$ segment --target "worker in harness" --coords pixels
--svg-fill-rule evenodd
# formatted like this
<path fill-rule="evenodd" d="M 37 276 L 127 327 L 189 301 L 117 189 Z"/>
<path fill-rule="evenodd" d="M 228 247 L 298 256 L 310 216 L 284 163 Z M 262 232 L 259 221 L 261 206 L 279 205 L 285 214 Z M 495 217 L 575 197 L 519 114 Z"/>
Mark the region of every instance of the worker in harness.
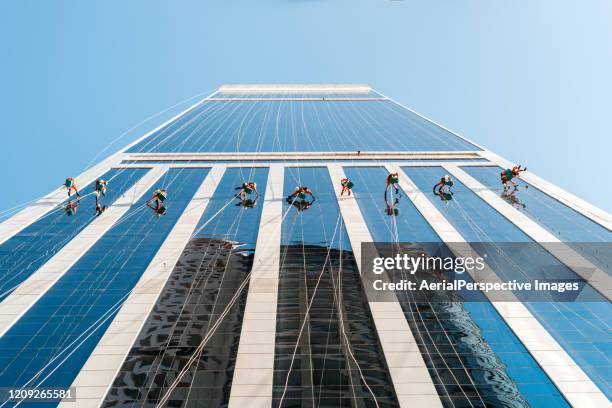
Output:
<path fill-rule="evenodd" d="M 66 187 L 68 191 L 68 196 L 71 196 L 73 189 L 77 197 L 79 197 L 79 193 L 74 178 L 70 177 L 65 180 L 64 187 Z"/>
<path fill-rule="evenodd" d="M 151 198 L 147 200 L 146 205 L 154 211 L 158 218 L 159 217 L 166 214 L 167 209 L 164 203 L 167 198 L 167 193 L 165 189 L 161 189 L 157 188 L 154 192 Z M 155 205 L 150 204 L 155 201 Z"/>
<path fill-rule="evenodd" d="M 158 206 L 162 204 L 163 204 L 167 197 L 167 193 L 166 190 L 162 189 L 156 189 L 153 194 L 151 198 L 147 201 L 147 205 L 154 201 L 156 201 L 156 202 Z"/>
<path fill-rule="evenodd" d="M 451 187 L 453 187 L 454 183 L 450 175 L 446 174 L 448 175 L 443 176 L 438 183 L 434 185 L 433 189 L 434 195 L 437 191 L 438 194 L 444 193 L 448 193 L 452 194 Z"/>
<path fill-rule="evenodd" d="M 346 178 L 341 179 L 340 183 L 342 188 L 340 196 L 341 195 L 342 197 L 344 193 L 347 192 L 347 195 L 350 196 L 351 194 L 351 190 L 354 185 L 349 179 L 345 177 Z"/>
<path fill-rule="evenodd" d="M 312 192 L 308 187 L 302 186 L 298 186 L 294 192 L 287 197 L 286 201 L 290 204 L 294 206 L 298 211 L 303 211 L 309 209 L 313 205 L 316 200 L 316 198 Z M 310 196 L 310 200 L 308 200 L 308 196 Z"/>
<path fill-rule="evenodd" d="M 242 206 L 246 208 L 252 208 L 256 206 L 259 195 L 256 183 L 251 181 L 243 183 L 240 187 L 235 188 L 240 191 L 234 196 L 239 199 L 239 203 L 236 204 L 236 206 Z"/>
<path fill-rule="evenodd" d="M 508 190 L 510 187 L 510 185 L 516 188 L 517 184 L 511 180 L 514 178 L 518 178 L 521 172 L 527 171 L 527 168 L 521 168 L 521 164 L 513 167 L 512 169 L 507 169 L 501 172 L 500 177 L 501 177 L 501 181 L 504 187 L 504 192 Z"/>
<path fill-rule="evenodd" d="M 100 195 L 104 196 L 105 197 L 107 189 L 108 183 L 108 182 L 102 179 L 98 179 L 95 184 L 94 191 L 95 189 L 96 197 L 96 203 L 98 203 Z"/>
<path fill-rule="evenodd" d="M 240 190 L 237 194 L 237 196 L 244 196 L 249 195 L 255 193 L 258 197 L 257 187 L 256 183 L 251 181 L 250 182 L 246 182 L 241 185 L 240 187 L 236 187 L 236 190 Z"/>
<path fill-rule="evenodd" d="M 399 180 L 399 176 L 397 172 L 393 173 L 391 173 L 387 176 L 386 183 L 386 192 L 391 187 L 395 188 L 395 193 L 399 195 L 399 185 L 398 187 Z"/>
<path fill-rule="evenodd" d="M 315 198 L 311 190 L 308 189 L 308 187 L 302 186 L 298 186 L 294 192 L 287 197 L 287 202 L 291 203 L 292 201 L 301 200 L 305 200 L 308 194 L 311 198 L 312 198 L 314 203 Z"/>

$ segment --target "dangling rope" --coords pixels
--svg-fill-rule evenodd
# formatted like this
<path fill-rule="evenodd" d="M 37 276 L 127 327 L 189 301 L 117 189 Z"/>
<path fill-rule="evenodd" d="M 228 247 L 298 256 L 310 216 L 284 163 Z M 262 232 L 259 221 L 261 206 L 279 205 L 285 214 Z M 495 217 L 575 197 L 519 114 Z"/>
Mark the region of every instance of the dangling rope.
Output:
<path fill-rule="evenodd" d="M 216 264 L 223 250 L 221 246 L 214 247 L 212 240 L 210 240 L 206 248 L 196 271 L 196 275 L 192 281 L 188 292 L 185 296 L 185 301 L 177 315 L 178 317 L 170 329 L 170 333 L 167 337 L 166 345 L 173 341 L 173 337 L 180 319 L 187 305 L 192 303 L 190 300 L 204 278 L 206 278 L 205 282 L 207 283 L 212 274 L 199 274 L 200 271 L 207 271 L 211 266 Z M 240 224 L 245 211 L 240 211 L 239 217 L 235 217 L 233 221 L 224 234 L 224 240 L 227 241 L 232 230 L 234 230 L 233 237 L 229 242 L 235 242 L 240 229 Z M 212 247 L 214 251 L 211 259 L 205 268 L 203 268 L 204 262 L 207 259 L 209 251 Z M 230 264 L 226 261 L 221 282 L 225 281 L 225 276 Z M 214 302 L 211 317 L 213 316 L 220 295 L 218 292 Z M 217 223 L 209 235 L 213 236 L 217 235 L 217 229 L 221 224 Z M 158 365 L 152 375 L 157 375 L 160 369 L 164 369 L 162 365 Z M 155 383 L 151 382 L 146 394 L 147 395 Z M 212 319 L 210 319 L 206 331 L 210 330 Z M 172 361 L 169 366 L 173 366 L 176 355 L 172 357 Z M 200 359 L 202 353 L 197 353 L 196 360 Z M 151 371 L 147 371 L 147 377 L 150 377 Z M 204 296 L 205 290 L 200 295 L 200 297 Z M 221 292 L 221 284 L 218 291 Z M 189 393 L 186 399 L 189 400 Z"/>
<path fill-rule="evenodd" d="M 35 381 L 38 377 L 67 351 L 69 347 L 76 344 L 72 351 L 68 354 L 41 380 L 31 388 L 38 388 L 65 362 L 77 351 L 79 347 L 87 341 L 102 325 L 106 323 L 123 304 L 132 292 L 132 289 L 110 308 L 66 347 L 62 348 L 59 353 L 54 356 L 49 362 L 35 373 L 21 388 L 26 388 Z M 0 406 L 0 408 L 4 407 L 10 401 L 6 400 Z M 18 401 L 15 407 L 19 406 L 25 399 L 25 398 Z"/>
<path fill-rule="evenodd" d="M 112 312 L 121 307 L 128 296 L 133 292 L 133 288 L 116 303 L 117 308 L 114 306 L 91 325 L 87 328 L 73 341 L 67 346 L 65 342 L 58 347 L 59 353 L 55 356 L 26 383 L 29 385 L 37 378 L 49 367 L 64 353 L 72 347 L 79 338 L 92 329 L 96 330 L 106 321 L 112 316 Z M 87 278 L 91 278 L 101 263 L 105 260 L 108 255 L 101 257 L 97 264 L 93 267 L 87 277 L 81 281 L 82 283 L 91 281 Z M 60 361 L 50 374 L 45 377 L 45 379 L 59 368 L 67 359 L 66 358 Z M 135 208 L 133 213 L 126 217 L 130 217 L 139 212 L 140 208 L 144 208 L 143 205 Z M 85 340 L 76 345 L 74 350 L 71 351 L 69 355 L 72 355 L 84 342 Z M 64 333 L 66 341 L 68 340 L 73 333 L 66 334 Z M 120 242 L 122 238 L 130 231 L 126 231 L 116 242 Z M 68 302 L 71 296 L 67 296 L 64 301 L 64 306 Z M 80 288 L 75 288 L 72 293 L 83 290 Z M 33 339 L 40 334 L 40 331 L 31 337 Z M 122 222 L 125 222 L 125 219 L 114 225 L 118 225 Z M 104 316 L 108 317 L 100 321 Z M 145 228 L 143 223 L 141 228 Z M 106 289 L 102 289 L 101 294 Z M 87 338 L 89 338 L 92 333 L 90 333 Z M 134 254 L 138 251 L 132 251 Z M 130 259 L 124 261 L 124 265 L 128 260 Z M 44 329 L 43 325 L 40 330 Z M 134 223 L 134 225 L 138 225 L 138 223 Z M 139 244 L 143 242 L 144 238 Z M 130 232 L 134 234 L 134 231 Z M 121 269 L 119 266 L 118 270 Z"/>
<path fill-rule="evenodd" d="M 184 376 L 189 370 L 192 364 L 197 360 L 197 356 L 201 354 L 202 351 L 210 339 L 215 333 L 217 329 L 231 309 L 250 280 L 252 272 L 252 267 L 251 270 L 245 277 L 245 278 L 220 316 L 210 328 L 206 335 L 202 340 L 181 371 L 177 375 L 175 379 L 171 384 L 162 398 L 156 405 L 156 407 L 162 407 L 169 399 L 172 392 L 180 382 Z M 289 212 L 292 206 L 289 206 L 283 215 L 281 220 L 281 224 Z"/>
<path fill-rule="evenodd" d="M 315 298 L 317 290 L 325 270 L 326 265 L 329 262 L 332 246 L 328 245 L 326 256 L 320 273 L 319 274 L 316 284 L 307 306 L 304 319 L 303 319 L 293 351 L 290 364 L 286 378 L 282 394 L 279 403 L 279 407 L 281 407 L 285 397 L 288 386 L 289 379 L 294 363 L 295 358 L 304 328 L 308 319 L 309 313 Z M 336 222 L 332 238 L 332 242 L 336 235 L 340 221 L 341 216 L 339 212 Z"/>
<path fill-rule="evenodd" d="M 339 264 L 338 273 L 337 297 L 335 295 L 338 312 L 340 319 L 340 325 L 344 341 L 347 351 L 357 367 L 361 380 L 371 395 L 377 408 L 379 407 L 377 398 L 367 381 L 363 373 L 361 366 L 353 354 L 349 338 L 346 332 L 346 324 L 344 320 L 344 313 L 342 305 L 344 297 L 343 294 L 343 286 L 342 281 L 343 269 L 342 265 L 343 255 L 343 234 L 340 234 Z M 345 227 L 341 220 L 341 228 Z M 332 283 L 334 282 L 333 278 L 333 274 L 330 274 L 332 278 Z M 333 294 L 336 294 L 335 290 Z"/>
<path fill-rule="evenodd" d="M 136 129 L 153 119 L 175 108 L 202 96 L 205 95 L 209 95 L 215 88 L 199 93 L 176 103 L 171 106 L 156 113 L 139 122 L 135 125 L 131 127 L 112 140 L 105 148 L 99 151 L 85 167 L 83 171 L 91 167 L 102 154 L 108 150 L 116 143 L 131 132 Z"/>

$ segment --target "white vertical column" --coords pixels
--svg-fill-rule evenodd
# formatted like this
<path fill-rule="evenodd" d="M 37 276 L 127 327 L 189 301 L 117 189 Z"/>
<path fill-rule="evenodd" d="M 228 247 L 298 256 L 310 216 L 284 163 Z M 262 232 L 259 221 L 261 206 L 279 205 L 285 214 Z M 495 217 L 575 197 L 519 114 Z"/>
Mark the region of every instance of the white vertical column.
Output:
<path fill-rule="evenodd" d="M 149 171 L 118 199 L 101 215 L 94 220 L 35 272 L 18 286 L 0 305 L 0 336 L 4 335 L 56 282 L 119 220 L 129 209 L 168 169 L 163 167 L 159 167 Z"/>
<path fill-rule="evenodd" d="M 412 332 L 401 307 L 398 301 L 377 302 L 368 300 L 369 306 L 393 384 L 400 406 L 405 407 L 441 407 L 442 404 Z M 354 196 L 340 197 L 338 202 L 344 222 L 358 267 L 361 273 L 361 242 L 374 242 L 364 220 Z M 328 168 L 332 181 L 336 186 L 345 176 L 342 166 L 335 164 L 329 164 Z"/>
<path fill-rule="evenodd" d="M 521 178 L 532 185 L 576 211 L 605 227 L 612 231 L 612 215 L 604 211 L 576 196 L 530 172 L 521 173 Z M 479 154 L 492 162 L 504 168 L 512 168 L 515 164 L 489 151 L 484 151 Z"/>
<path fill-rule="evenodd" d="M 284 167 L 279 164 L 272 164 L 270 167 L 262 211 L 252 271 L 250 281 L 233 378 L 229 403 L 230 408 L 256 407 L 270 407 L 272 403 L 272 393 L 276 330 L 277 298 L 279 282 Z"/>
<path fill-rule="evenodd" d="M 463 170 L 455 165 L 444 165 L 443 167 L 459 181 L 481 198 L 493 208 L 536 242 L 542 243 L 543 247 L 560 261 L 575 272 L 610 301 L 612 294 L 612 280 L 607 273 L 598 268 L 570 247 L 564 244 L 556 237 L 526 215 L 516 209 Z"/>
<path fill-rule="evenodd" d="M 607 398 L 568 354 L 521 302 L 517 301 L 500 302 L 490 301 L 493 306 L 563 395 L 573 407 L 581 407 L 610 406 Z M 466 242 L 461 235 L 426 196 L 418 188 L 414 183 L 398 166 L 388 165 L 386 169 L 390 172 L 398 172 L 402 189 L 409 197 L 418 210 L 455 255 L 461 257 L 474 257 L 478 255 L 467 248 Z M 502 282 L 488 266 L 484 276 L 488 276 L 489 281 Z M 478 276 L 474 276 L 468 271 L 476 282 L 482 281 Z M 485 293 L 488 298 L 491 296 Z"/>
<path fill-rule="evenodd" d="M 214 165 L 177 221 L 114 319 L 72 384 L 76 389 L 76 407 L 99 407 L 103 401 L 133 344 L 144 325 L 178 260 L 199 222 L 225 170 L 225 165 Z M 75 402 L 61 402 L 60 407 L 75 408 Z"/>

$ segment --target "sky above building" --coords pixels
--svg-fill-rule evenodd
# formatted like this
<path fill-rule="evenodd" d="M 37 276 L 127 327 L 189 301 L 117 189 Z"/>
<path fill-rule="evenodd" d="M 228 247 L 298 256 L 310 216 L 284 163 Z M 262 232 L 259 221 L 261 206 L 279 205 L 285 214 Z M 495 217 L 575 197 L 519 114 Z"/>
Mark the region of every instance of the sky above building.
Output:
<path fill-rule="evenodd" d="M 0 35 L 2 94 L 0 99 L 2 146 L 1 210 L 44 194 L 61 184 L 66 176 L 79 174 L 116 138 L 131 128 L 107 153 L 118 149 L 188 105 L 186 101 L 138 126 L 134 125 L 195 95 L 205 95 L 223 83 L 364 83 L 503 156 L 527 166 L 532 171 L 610 212 L 612 192 L 600 186 L 609 172 L 610 128 L 609 117 L 612 73 L 612 3 L 605 1 L 542 0 L 523 3 L 479 1 L 458 2 L 281 0 L 204 2 L 118 1 L 91 3 L 72 1 L 41 2 L 30 0 L 0 2 Z"/>

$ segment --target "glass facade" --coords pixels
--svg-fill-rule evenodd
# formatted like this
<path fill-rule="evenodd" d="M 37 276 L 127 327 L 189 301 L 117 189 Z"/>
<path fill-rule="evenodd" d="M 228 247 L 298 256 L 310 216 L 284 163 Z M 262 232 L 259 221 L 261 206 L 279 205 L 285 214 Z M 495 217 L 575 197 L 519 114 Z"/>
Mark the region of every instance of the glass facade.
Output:
<path fill-rule="evenodd" d="M 65 210 L 69 201 L 77 203 L 75 199 L 66 200 L 41 218 L 24 229 L 0 245 L 0 302 L 8 296 L 13 290 L 66 245 L 96 218 L 96 197 L 94 193 L 95 181 L 80 190 L 81 197 L 75 216 L 68 216 Z M 142 169 L 112 169 L 100 178 L 110 182 L 105 197 L 101 197 L 101 205 L 109 206 L 136 182 L 148 170 Z"/>
<path fill-rule="evenodd" d="M 567 406 L 566 402 L 535 361 L 488 301 L 463 303 L 455 300 L 441 298 L 431 303 L 415 302 L 405 295 L 399 297 L 405 315 L 412 329 L 424 359 L 445 406 L 469 406 L 474 403 L 478 406 L 527 406 L 538 407 Z M 345 173 L 355 184 L 353 191 L 365 220 L 375 242 L 439 242 L 440 238 L 401 189 L 398 196 L 397 215 L 389 216 L 386 211 L 387 203 L 384 198 L 385 182 L 388 172 L 383 168 L 367 168 L 351 167 L 345 169 Z"/>
<path fill-rule="evenodd" d="M 462 292 L 436 295 L 435 301 L 417 300 L 407 292 L 396 292 L 399 321 L 411 334 L 412 355 L 425 367 L 414 383 L 394 382 L 406 359 L 391 344 L 371 312 L 375 307 L 362 279 L 350 239 L 362 239 L 355 223 L 363 221 L 374 242 L 406 243 L 404 250 L 427 253 L 441 249 L 437 232 L 450 225 L 480 253 L 488 253 L 487 262 L 504 281 L 516 277 L 578 279 L 576 274 L 466 186 L 455 180 L 452 199 L 441 200 L 431 190 L 444 174 L 444 163 L 463 163 L 462 168 L 490 190 L 604 270 L 610 272 L 610 255 L 579 243 L 611 243 L 611 231 L 524 181 L 513 197 L 503 196 L 499 179 L 500 169 L 479 154 L 479 148 L 373 91 L 346 92 L 317 91 L 219 92 L 128 149 L 117 164 L 150 167 L 113 169 L 100 176 L 111 181 L 103 204 L 112 205 L 152 168 L 172 164 L 141 199 L 126 208 L 126 213 L 84 253 L 70 254 L 72 266 L 41 296 L 12 292 L 75 239 L 95 220 L 93 185 L 83 186 L 77 215 L 68 217 L 63 209 L 68 200 L 8 238 L 0 247 L 0 325 L 14 320 L 0 339 L 0 393 L 7 387 L 69 387 L 83 372 L 84 364 L 110 332 L 106 330 L 156 255 L 172 250 L 179 260 L 168 268 L 160 297 L 150 296 L 142 306 L 135 343 L 113 350 L 126 358 L 90 363 L 112 367 L 81 395 L 83 406 L 126 407 L 155 407 L 168 395 L 166 406 L 378 407 L 423 406 L 420 397 L 450 407 L 565 407 L 573 403 L 555 375 L 526 338 L 481 292 L 468 301 Z M 612 397 L 612 305 L 587 285 L 597 302 L 563 302 L 563 295 L 538 302 L 523 294 L 516 294 L 549 334 L 585 374 L 575 387 L 597 386 L 601 395 L 592 390 L 580 397 Z M 410 193 L 386 187 L 386 164 L 398 165 L 443 217 L 435 231 L 429 223 L 438 213 L 427 214 Z M 333 159 L 333 153 L 359 152 L 436 153 L 437 157 L 409 160 Z M 267 281 L 277 296 L 252 316 L 248 282 L 255 264 L 276 265 L 251 291 L 261 302 L 268 302 Z M 184 212 L 199 188 L 205 188 L 207 205 L 200 218 Z M 340 165 L 353 184 L 351 197 L 337 195 L 340 181 L 329 178 Z M 168 191 L 164 212 L 145 203 L 158 187 Z M 513 252 L 498 243 L 533 243 L 537 257 Z M 186 160 L 187 153 L 225 153 L 221 159 Z M 240 185 L 253 180 L 258 192 L 239 199 Z M 187 244 L 167 237 L 172 230 L 188 234 L 196 227 Z M 308 187 L 315 195 L 286 199 L 299 187 Z M 23 316 L 13 318 L 15 304 L 29 305 Z M 241 333 L 253 333 L 254 343 L 241 343 Z M 303 160 L 283 153 L 310 152 Z M 263 153 L 281 152 L 270 161 Z M 218 181 L 213 175 L 223 167 L 223 175 Z M 168 393 L 179 374 L 178 387 Z M 57 406 L 57 401 L 35 406 Z"/>
<path fill-rule="evenodd" d="M 503 168 L 484 166 L 480 167 L 463 167 L 463 169 L 489 189 L 497 193 L 505 200 L 549 231 L 556 237 L 570 246 L 608 274 L 612 273 L 612 255 L 607 251 L 600 251 L 601 247 L 596 245 L 588 245 L 588 243 L 607 243 L 612 242 L 612 232 L 606 228 L 598 224 L 572 209 L 533 186 L 521 180 L 517 191 L 511 190 L 511 193 L 503 194 L 503 188 L 500 181 L 500 174 Z"/>
<path fill-rule="evenodd" d="M 160 186 L 166 186 L 171 193 L 167 200 L 168 211 L 166 215 L 159 218 L 141 202 L 133 205 L 125 215 L 76 262 L 59 280 L 0 340 L 0 387 L 31 387 L 40 386 L 69 387 L 111 321 L 121 303 L 128 295 L 202 182 L 207 172 L 203 169 L 172 169 L 160 181 Z M 145 194 L 151 197 L 155 187 Z"/>
<path fill-rule="evenodd" d="M 544 248 L 539 256 L 526 258 L 519 254 L 507 253 L 504 248 L 494 244 L 501 242 L 531 242 L 530 238 L 518 228 L 491 207 L 473 192 L 455 180 L 454 197 L 451 201 L 444 202 L 431 193 L 432 185 L 446 174 L 442 167 L 410 168 L 404 167 L 403 170 L 428 197 L 467 241 L 483 243 L 476 250 L 488 254 L 487 262 L 499 276 L 505 279 L 513 279 L 507 274 L 516 272 L 517 268 L 508 266 L 511 262 L 531 278 L 544 277 L 548 271 L 554 271 L 555 277 L 577 279 L 575 273 L 563 265 L 551 255 L 546 255 Z M 526 306 L 556 340 L 606 394 L 611 396 L 610 380 L 612 380 L 612 372 L 607 350 L 612 342 L 612 305 L 602 298 L 600 302 L 525 302 Z"/>
<path fill-rule="evenodd" d="M 300 210 L 297 206 L 286 202 L 283 211 L 286 215 L 282 225 L 281 257 L 273 389 L 273 406 L 373 406 L 374 399 L 380 407 L 397 405 L 385 362 L 369 310 L 362 291 L 357 267 L 340 214 L 333 187 L 326 168 L 297 168 L 285 170 L 285 196 L 292 194 L 295 185 L 310 187 L 317 198 L 312 207 Z"/>
<path fill-rule="evenodd" d="M 472 151 L 480 149 L 447 131 L 390 101 L 375 101 L 205 101 L 197 107 L 131 148 L 128 152 L 174 153 L 185 152 L 295 152 L 356 151 Z"/>
<path fill-rule="evenodd" d="M 157 404 L 179 372 L 186 367 L 189 358 L 204 339 L 251 269 L 261 211 L 261 204 L 249 208 L 239 205 L 234 195 L 236 187 L 247 181 L 256 181 L 258 190 L 265 191 L 267 178 L 267 168 L 253 169 L 245 168 L 226 171 L 199 222 L 195 234 L 183 252 L 169 279 L 115 380 L 105 400 L 106 407 L 127 407 Z M 223 406 L 228 403 L 248 285 L 216 331 L 196 361 L 191 364 L 184 379 L 171 395 L 170 402 L 171 406 Z"/>

